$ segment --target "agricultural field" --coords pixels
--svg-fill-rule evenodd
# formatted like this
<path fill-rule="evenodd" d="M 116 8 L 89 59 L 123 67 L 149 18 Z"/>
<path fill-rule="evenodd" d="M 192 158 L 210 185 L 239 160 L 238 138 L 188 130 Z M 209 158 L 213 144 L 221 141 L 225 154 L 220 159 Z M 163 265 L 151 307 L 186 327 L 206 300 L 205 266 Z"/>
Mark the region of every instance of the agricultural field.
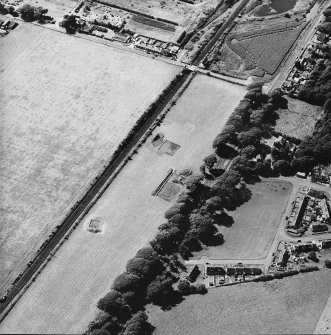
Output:
<path fill-rule="evenodd" d="M 219 230 L 224 236 L 224 244 L 220 246 L 206 248 L 200 252 L 195 254 L 196 257 L 200 257 L 202 253 L 212 259 L 262 259 L 266 257 L 268 253 L 286 208 L 286 206 L 292 191 L 292 187 L 291 183 L 279 180 L 265 180 L 256 184 L 248 186 L 252 193 L 251 199 L 234 211 L 227 212 L 233 217 L 235 223 L 230 227 L 220 227 Z"/>
<path fill-rule="evenodd" d="M 168 188 L 163 190 L 162 196 L 151 195 L 168 174 L 170 168 L 175 170 L 188 169 L 198 171 L 203 157 L 212 152 L 212 140 L 221 129 L 245 93 L 245 88 L 202 75 L 197 75 L 169 112 L 161 124 L 132 158 L 93 208 L 47 266 L 0 326 L 0 333 L 26 332 L 35 333 L 81 333 L 96 313 L 96 303 L 109 289 L 114 278 L 123 271 L 127 260 L 134 256 L 137 250 L 146 245 L 155 235 L 158 226 L 163 223 L 163 214 L 170 205 L 176 190 Z M 87 230 L 91 225 L 91 219 L 94 227 L 97 220 L 102 226 L 100 233 L 92 233 Z M 157 134 L 161 134 L 159 142 L 154 140 Z"/>
<path fill-rule="evenodd" d="M 33 257 L 37 250 L 56 225 L 60 224 L 70 210 L 83 195 L 95 178 L 102 170 L 123 138 L 127 135 L 137 120 L 179 71 L 179 68 L 128 52 L 121 51 L 29 24 L 20 22 L 19 26 L 6 37 L 0 39 L 0 51 L 1 87 L 0 100 L 1 110 L 0 185 L 2 222 L 1 226 L 0 243 L 1 280 L 0 291 L 4 290 Z"/>
<path fill-rule="evenodd" d="M 282 27 L 278 29 L 263 30 L 250 32 L 245 34 L 232 34 L 227 40 L 227 45 L 245 61 L 245 70 L 251 70 L 255 68 L 261 69 L 270 75 L 274 74 L 289 51 L 301 33 L 305 25 L 303 24 L 298 25 L 296 24 L 292 26 L 291 25 Z"/>
<path fill-rule="evenodd" d="M 212 289 L 204 296 L 196 295 L 190 296 L 170 311 L 164 311 L 155 306 L 148 306 L 149 320 L 156 329 L 154 335 L 180 334 L 185 335 L 219 334 L 221 329 L 221 334 L 312 334 L 330 294 L 331 270 L 323 269 L 317 272 L 307 273 L 263 283 L 249 283 Z"/>
<path fill-rule="evenodd" d="M 318 106 L 312 105 L 299 100 L 286 97 L 288 104 L 287 109 L 282 109 L 276 110 L 279 118 L 276 122 L 275 130 L 284 134 L 295 137 L 299 139 L 302 139 L 313 132 L 316 121 L 320 118 L 323 112 L 323 108 Z"/>

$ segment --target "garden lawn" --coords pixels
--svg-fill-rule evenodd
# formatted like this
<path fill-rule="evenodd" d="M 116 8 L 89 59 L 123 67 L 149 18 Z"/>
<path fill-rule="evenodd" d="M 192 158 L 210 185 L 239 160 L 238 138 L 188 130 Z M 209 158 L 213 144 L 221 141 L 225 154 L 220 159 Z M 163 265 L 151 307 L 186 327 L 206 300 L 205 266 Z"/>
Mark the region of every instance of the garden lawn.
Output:
<path fill-rule="evenodd" d="M 235 223 L 230 227 L 219 227 L 219 231 L 224 235 L 224 244 L 220 246 L 208 247 L 194 255 L 199 258 L 203 254 L 212 259 L 232 259 L 236 260 L 257 259 L 264 259 L 268 253 L 286 208 L 286 206 L 292 191 L 292 187 L 291 183 L 279 180 L 266 180 L 253 185 L 247 185 L 252 193 L 251 199 L 235 210 L 227 212 L 233 217 Z"/>

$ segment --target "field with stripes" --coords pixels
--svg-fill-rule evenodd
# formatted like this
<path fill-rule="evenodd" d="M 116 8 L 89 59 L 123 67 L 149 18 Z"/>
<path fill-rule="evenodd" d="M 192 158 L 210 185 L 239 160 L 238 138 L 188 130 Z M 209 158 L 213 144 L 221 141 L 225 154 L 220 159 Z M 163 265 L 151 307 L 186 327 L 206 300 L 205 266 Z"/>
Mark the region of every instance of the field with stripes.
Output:
<path fill-rule="evenodd" d="M 0 97 L 1 115 L 0 130 L 1 134 L 0 161 L 1 226 L 0 243 L 1 284 L 0 289 L 1 294 L 31 259 L 44 240 L 61 221 L 82 196 L 94 179 L 103 169 L 119 144 L 145 110 L 157 97 L 179 71 L 179 68 L 131 53 L 110 48 L 36 26 L 20 22 L 19 26 L 7 36 L 0 40 L 0 73 L 1 87 Z"/>

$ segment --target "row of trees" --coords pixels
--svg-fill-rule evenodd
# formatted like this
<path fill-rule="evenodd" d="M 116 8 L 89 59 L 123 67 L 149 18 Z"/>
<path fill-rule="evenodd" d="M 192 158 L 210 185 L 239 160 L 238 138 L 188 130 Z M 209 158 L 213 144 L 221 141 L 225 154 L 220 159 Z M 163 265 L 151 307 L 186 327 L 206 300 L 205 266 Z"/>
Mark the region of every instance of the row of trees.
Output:
<path fill-rule="evenodd" d="M 323 106 L 328 99 L 331 98 L 330 94 L 331 90 L 331 80 L 330 76 L 331 70 L 331 59 L 326 58 L 318 61 L 314 69 L 311 73 L 307 81 L 302 88 L 299 93 L 299 97 L 300 99 L 312 104 Z"/>
<path fill-rule="evenodd" d="M 17 10 L 21 15 L 22 19 L 28 21 L 42 21 L 47 13 L 48 13 L 48 9 L 44 8 L 40 6 L 36 7 L 29 4 L 24 4 Z"/>
<path fill-rule="evenodd" d="M 300 165 L 302 171 L 310 171 L 312 167 L 318 164 L 327 164 L 331 163 L 331 74 L 331 54 L 329 46 L 324 46 L 322 59 L 318 61 L 308 80 L 299 94 L 299 98 L 310 103 L 323 106 L 324 108 L 324 113 L 322 118 L 316 122 L 314 131 L 312 135 L 308 136 L 303 140 L 295 154 L 294 163 Z M 325 18 L 324 23 L 318 26 L 318 30 L 331 35 L 331 5 L 323 13 Z"/>

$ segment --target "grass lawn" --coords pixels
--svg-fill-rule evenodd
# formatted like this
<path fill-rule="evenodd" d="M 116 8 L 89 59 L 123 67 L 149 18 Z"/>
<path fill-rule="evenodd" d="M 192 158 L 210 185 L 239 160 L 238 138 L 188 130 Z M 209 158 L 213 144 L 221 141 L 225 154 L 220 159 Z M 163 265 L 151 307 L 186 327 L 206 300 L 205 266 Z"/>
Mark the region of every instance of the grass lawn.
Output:
<path fill-rule="evenodd" d="M 331 270 L 324 269 L 318 272 L 308 273 L 264 283 L 250 283 L 233 286 L 212 289 L 204 296 L 197 295 L 188 297 L 181 303 L 169 311 L 162 311 L 158 306 L 148 306 L 150 321 L 156 328 L 154 335 L 167 335 L 236 334 L 308 334 L 313 332 L 316 324 L 319 319 L 330 294 Z"/>
<path fill-rule="evenodd" d="M 0 100 L 1 112 L 0 183 L 1 205 L 0 255 L 1 273 L 0 292 L 8 286 L 33 256 L 42 243 L 44 238 L 62 221 L 71 208 L 84 193 L 97 175 L 101 172 L 120 142 L 125 137 L 137 120 L 179 71 L 177 67 L 134 54 L 107 47 L 74 37 L 29 24 L 20 22 L 19 26 L 5 37 L 0 39 L 0 75 L 1 85 Z"/>
<path fill-rule="evenodd" d="M 203 158 L 212 151 L 212 140 L 220 131 L 238 103 L 245 93 L 244 88 L 202 75 L 197 75 L 167 115 L 160 127 L 157 127 L 149 139 L 121 172 L 82 222 L 33 284 L 0 326 L 0 332 L 61 333 L 81 333 L 92 319 L 96 311 L 96 303 L 109 289 L 114 278 L 123 271 L 128 259 L 134 256 L 137 250 L 146 245 L 155 236 L 157 227 L 164 222 L 163 215 L 170 203 L 158 196 L 150 195 L 166 176 L 170 168 L 178 170 L 188 168 L 198 171 Z M 173 156 L 161 151 L 151 143 L 156 134 L 162 132 L 164 139 L 181 146 Z M 87 231 L 90 220 L 96 218 L 103 222 L 102 234 L 94 234 Z"/>
<path fill-rule="evenodd" d="M 323 112 L 323 108 L 318 106 L 312 105 L 294 98 L 286 97 L 288 104 L 287 109 L 281 109 L 277 111 L 279 118 L 276 122 L 275 130 L 284 134 L 295 137 L 299 139 L 302 139 L 313 132 L 316 121 L 320 118 Z"/>
<path fill-rule="evenodd" d="M 292 190 L 292 185 L 288 182 L 277 180 L 266 180 L 254 185 L 249 185 L 252 195 L 251 199 L 234 211 L 228 213 L 234 218 L 234 224 L 230 227 L 220 227 L 219 230 L 224 236 L 225 243 L 221 246 L 209 247 L 194 255 L 200 257 L 201 254 L 206 254 L 209 258 L 220 259 L 262 259 L 266 257 L 280 223 Z"/>

